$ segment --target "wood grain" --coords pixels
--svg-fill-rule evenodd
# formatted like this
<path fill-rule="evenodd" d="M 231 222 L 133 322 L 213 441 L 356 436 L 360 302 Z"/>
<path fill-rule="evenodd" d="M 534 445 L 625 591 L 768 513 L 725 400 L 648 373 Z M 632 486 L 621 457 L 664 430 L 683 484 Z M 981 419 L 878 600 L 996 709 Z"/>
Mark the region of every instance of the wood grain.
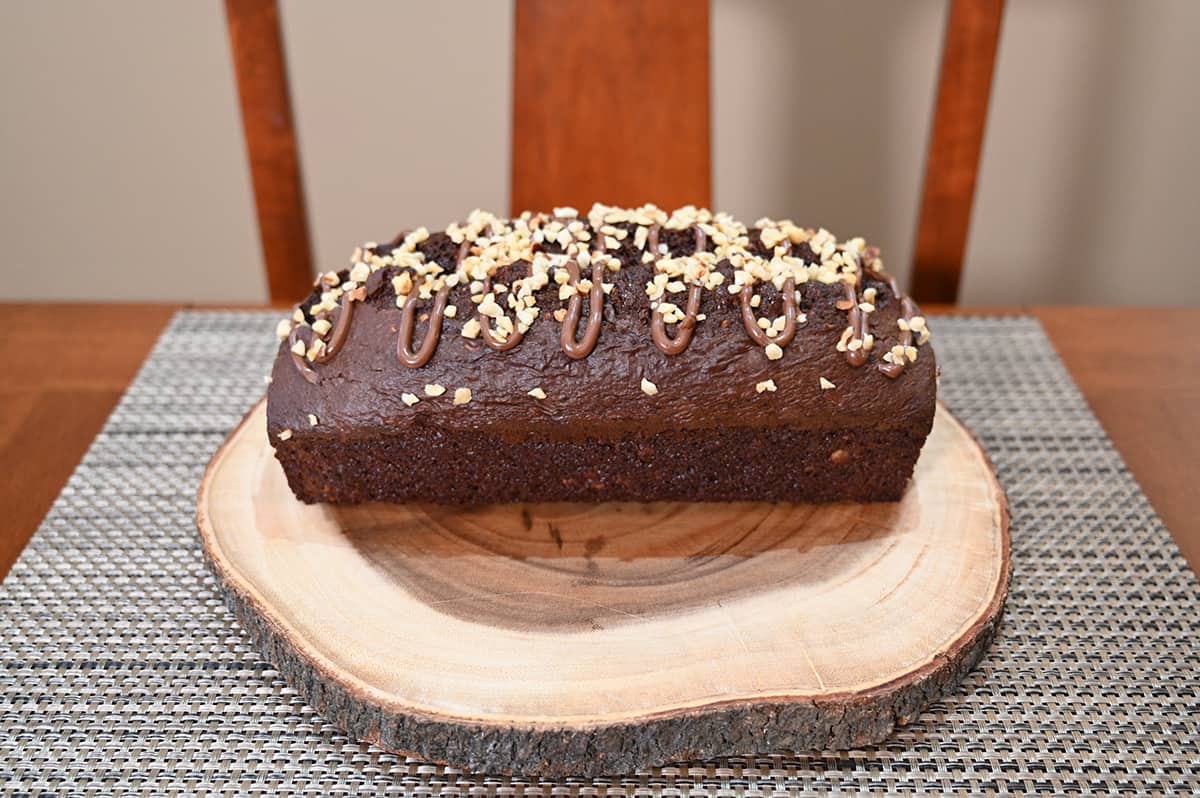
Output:
<path fill-rule="evenodd" d="M 912 276 L 912 295 L 920 302 L 956 302 L 988 110 L 991 83 L 1005 0 L 951 0 L 944 42 L 935 109 L 927 157 Z"/>
<path fill-rule="evenodd" d="M 212 460 L 200 491 L 197 516 L 205 551 L 233 608 L 268 657 L 314 707 L 358 738 L 473 770 L 578 775 L 617 773 L 692 757 L 863 746 L 879 741 L 957 685 L 987 649 L 1006 595 L 1009 575 L 1008 517 L 1004 496 L 977 441 L 941 406 L 905 497 L 898 503 L 816 505 L 723 503 L 503 505 L 467 509 L 416 505 L 308 506 L 295 499 L 265 437 L 265 403 L 260 403 Z"/>
<path fill-rule="evenodd" d="M 632 207 L 651 201 L 665 208 L 711 204 L 710 135 L 709 6 L 707 0 L 644 3 L 640 0 L 517 0 L 515 21 L 511 201 L 512 212 L 569 205 L 585 210 L 595 201 Z"/>
<path fill-rule="evenodd" d="M 272 301 L 296 301 L 311 289 L 314 271 L 301 175 L 291 110 L 285 59 L 276 0 L 226 0 L 226 18 L 238 86 L 245 139 L 254 189 L 261 244 L 266 266 L 269 295 Z"/>
<path fill-rule="evenodd" d="M 4 351 L 6 379 L 0 383 L 0 461 L 6 464 L 0 483 L 0 579 L 6 574 L 141 364 L 175 307 L 139 305 L 17 305 L 0 305 L 5 323 L 0 326 L 0 351 Z"/>
<path fill-rule="evenodd" d="M 1200 575 L 1200 518 L 1195 505 L 1197 472 L 1200 467 L 1200 340 L 1200 308 L 1147 308 L 1052 307 L 1034 310 L 1078 386 L 1193 568 Z"/>

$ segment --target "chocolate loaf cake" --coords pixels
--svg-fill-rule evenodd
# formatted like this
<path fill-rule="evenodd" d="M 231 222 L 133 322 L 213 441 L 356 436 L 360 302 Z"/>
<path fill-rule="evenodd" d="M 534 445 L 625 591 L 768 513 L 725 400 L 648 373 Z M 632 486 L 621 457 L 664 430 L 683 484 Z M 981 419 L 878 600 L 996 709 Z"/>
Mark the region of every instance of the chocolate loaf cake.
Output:
<path fill-rule="evenodd" d="M 937 371 L 924 318 L 883 269 L 878 251 L 858 239 L 839 242 L 828 232 L 765 219 L 748 228 L 731 217 L 689 207 L 668 214 L 652 206 L 631 210 L 596 205 L 585 217 L 568 207 L 506 220 L 478 211 L 440 233 L 419 229 L 355 249 L 350 268 L 325 274 L 277 332 L 282 340 L 268 393 L 268 435 L 295 495 L 306 502 L 410 501 L 444 503 L 551 501 L 882 501 L 899 499 L 933 421 Z"/>

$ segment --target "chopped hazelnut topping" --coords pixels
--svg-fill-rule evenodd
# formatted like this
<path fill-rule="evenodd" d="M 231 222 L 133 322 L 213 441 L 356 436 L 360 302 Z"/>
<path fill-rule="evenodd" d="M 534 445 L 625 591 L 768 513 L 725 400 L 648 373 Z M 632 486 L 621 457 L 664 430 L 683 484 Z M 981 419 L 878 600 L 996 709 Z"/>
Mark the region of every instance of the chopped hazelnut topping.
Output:
<path fill-rule="evenodd" d="M 635 247 L 639 250 L 643 250 L 646 244 L 649 230 L 644 226 L 638 226 L 635 233 L 634 242 Z"/>
<path fill-rule="evenodd" d="M 617 273 L 628 260 L 650 264 L 652 277 L 645 288 L 656 323 L 679 324 L 688 318 L 679 301 L 692 287 L 745 295 L 751 308 L 764 309 L 766 303 L 758 288 L 770 285 L 782 295 L 789 280 L 798 288 L 788 299 L 798 324 L 806 323 L 806 315 L 797 311 L 805 299 L 798 286 L 810 281 L 840 288 L 827 302 L 858 317 L 875 312 L 882 287 L 863 287 L 864 280 L 889 282 L 877 250 L 858 238 L 840 241 L 827 230 L 802 228 L 787 220 L 760 219 L 752 228 L 728 215 L 688 205 L 669 213 L 650 204 L 632 210 L 594 204 L 584 217 L 573 207 L 554 208 L 554 215 L 528 212 L 507 220 L 477 209 L 464 222 L 448 225 L 444 232 L 462 253 L 451 266 L 430 260 L 417 248 L 431 236 L 425 227 L 409 232 L 398 246 L 363 245 L 355 250 L 344 281 L 337 272 L 327 272 L 313 284 L 320 300 L 310 300 L 275 328 L 284 341 L 296 327 L 310 325 L 313 335 L 290 349 L 316 363 L 327 357 L 333 323 L 328 317 L 342 302 L 366 300 L 366 283 L 379 269 L 396 269 L 391 279 L 398 309 L 413 301 L 431 302 L 437 293 L 457 286 L 470 287 L 470 301 L 479 308 L 460 329 L 463 336 L 475 340 L 489 324 L 494 345 L 528 332 L 540 317 L 536 293 L 557 283 L 561 302 L 592 293 L 596 286 L 609 295 L 615 285 L 601 281 L 594 287 L 588 277 L 600 269 Z M 884 362 L 902 365 L 916 360 L 917 348 L 930 338 L 924 317 L 896 320 L 907 344 L 881 354 Z M 708 240 L 705 248 L 674 258 L 666 241 L 649 246 L 652 225 L 668 231 L 696 231 Z M 755 340 L 769 342 L 764 351 L 769 360 L 780 360 L 784 348 L 769 340 L 782 337 L 788 319 L 783 315 L 760 318 L 757 312 L 751 322 L 762 332 L 751 331 Z M 876 341 L 865 329 L 860 340 L 848 326 L 838 341 L 838 351 L 859 353 L 850 360 L 857 366 Z M 502 269 L 519 263 L 528 265 L 527 274 L 505 285 L 498 282 Z M 572 260 L 585 276 L 572 280 L 566 267 Z M 448 303 L 443 312 L 444 318 L 456 318 L 457 306 Z M 565 307 L 546 314 L 565 323 Z M 432 310 L 421 309 L 419 322 L 427 321 Z M 798 255 L 795 245 L 804 245 L 805 257 Z M 737 327 L 723 320 L 721 327 Z"/>
<path fill-rule="evenodd" d="M 771 392 L 776 392 L 777 387 L 773 379 L 769 379 L 757 383 L 755 387 L 756 393 Z"/>
<path fill-rule="evenodd" d="M 311 413 L 307 415 L 310 426 L 318 426 L 319 421 L 316 415 Z"/>
<path fill-rule="evenodd" d="M 658 392 L 656 384 L 645 378 L 643 378 L 640 384 L 641 390 L 646 394 L 650 396 L 655 396 Z"/>
<path fill-rule="evenodd" d="M 466 404 L 470 402 L 472 398 L 472 392 L 470 388 L 464 387 L 460 387 L 455 390 L 453 397 L 453 405 L 459 405 Z"/>
<path fill-rule="evenodd" d="M 407 406 L 411 407 L 421 400 L 413 393 L 406 392 L 401 394 L 401 399 Z"/>
<path fill-rule="evenodd" d="M 290 429 L 284 429 L 278 433 L 277 438 L 281 441 L 285 441 L 290 439 L 293 435 L 293 431 Z"/>
<path fill-rule="evenodd" d="M 535 387 L 535 388 L 527 392 L 528 395 L 538 399 L 544 399 L 548 396 L 541 387 Z"/>
<path fill-rule="evenodd" d="M 470 318 L 465 322 L 461 331 L 462 336 L 469 339 L 474 339 L 478 337 L 481 331 L 481 323 L 475 318 Z"/>
<path fill-rule="evenodd" d="M 824 377 L 819 377 L 819 383 L 822 390 L 830 390 L 836 388 L 836 385 L 832 382 Z"/>
<path fill-rule="evenodd" d="M 443 385 L 436 384 L 426 384 L 424 387 L 424 392 L 427 397 L 438 397 L 445 393 L 446 389 Z"/>
<path fill-rule="evenodd" d="M 493 318 L 500 318 L 504 313 L 503 309 L 496 303 L 493 295 L 489 294 L 484 297 L 478 308 L 480 314 Z"/>

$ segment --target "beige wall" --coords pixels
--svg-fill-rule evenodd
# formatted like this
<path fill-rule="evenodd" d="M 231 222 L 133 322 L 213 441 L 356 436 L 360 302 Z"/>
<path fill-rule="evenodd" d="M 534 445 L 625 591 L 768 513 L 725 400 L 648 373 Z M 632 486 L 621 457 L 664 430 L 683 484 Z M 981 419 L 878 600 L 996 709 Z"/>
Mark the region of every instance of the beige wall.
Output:
<path fill-rule="evenodd" d="M 881 245 L 888 268 L 902 279 L 907 276 L 913 243 L 925 146 L 930 122 L 945 11 L 942 0 L 911 0 L 901 3 L 872 0 L 716 0 L 713 19 L 714 121 L 714 204 L 751 221 L 765 215 L 825 227 L 842 237 L 861 235 Z"/>
<path fill-rule="evenodd" d="M 1004 26 L 966 263 L 962 300 L 969 303 L 1059 302 L 1200 303 L 1200 270 L 1191 241 L 1200 219 L 1200 76 L 1200 2 L 1185 0 L 1079 2 L 1075 0 L 1010 0 Z"/>
<path fill-rule="evenodd" d="M 417 226 L 442 227 L 479 206 L 507 213 L 511 122 L 512 0 L 464 0 L 397 3 L 383 0 L 325 3 L 285 0 L 282 18 L 315 254 L 321 268 L 342 267 L 357 243 L 388 238 L 403 229 Z"/>
<path fill-rule="evenodd" d="M 4 0 L 0 4 L 0 94 L 3 98 L 0 146 L 0 292 L 2 298 L 247 301 L 265 298 L 265 286 L 221 3 L 215 2 L 165 3 L 158 0 L 126 0 L 114 3 Z"/>
<path fill-rule="evenodd" d="M 5 102 L 0 153 L 0 298 L 261 300 L 265 290 L 221 2 L 0 2 L 0 88 Z M 1192 142 L 1200 125 L 1200 50 L 1189 43 L 1200 30 L 1200 3 L 1189 0 L 1009 0 L 963 285 L 965 301 L 976 303 L 1059 301 L 1200 302 L 1200 270 L 1190 262 L 1187 237 L 1200 204 L 1200 165 Z M 944 0 L 714 0 L 714 204 L 750 219 L 766 214 L 824 225 L 843 235 L 861 234 L 881 243 L 891 268 L 903 277 L 908 271 L 945 9 Z M 477 206 L 507 209 L 512 0 L 318 3 L 284 0 L 283 19 L 302 161 L 318 262 L 340 265 L 355 243 L 413 224 L 439 225 Z"/>

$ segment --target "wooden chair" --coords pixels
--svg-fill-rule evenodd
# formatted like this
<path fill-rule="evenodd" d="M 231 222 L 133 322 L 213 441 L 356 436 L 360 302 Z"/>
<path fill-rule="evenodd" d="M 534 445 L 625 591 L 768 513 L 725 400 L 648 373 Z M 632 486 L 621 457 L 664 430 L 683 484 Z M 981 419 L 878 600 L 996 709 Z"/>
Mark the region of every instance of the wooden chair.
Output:
<path fill-rule="evenodd" d="M 596 196 L 616 204 L 711 205 L 711 121 L 709 71 L 709 0 L 646 2 L 639 0 L 516 0 L 511 207 L 544 208 L 565 204 L 588 207 Z M 912 292 L 920 302 L 955 302 L 968 230 L 1004 0 L 951 0 L 928 151 L 912 275 Z M 225 0 L 271 300 L 288 301 L 308 290 L 314 273 L 276 0 Z M 605 113 L 619 104 L 621 114 Z"/>

